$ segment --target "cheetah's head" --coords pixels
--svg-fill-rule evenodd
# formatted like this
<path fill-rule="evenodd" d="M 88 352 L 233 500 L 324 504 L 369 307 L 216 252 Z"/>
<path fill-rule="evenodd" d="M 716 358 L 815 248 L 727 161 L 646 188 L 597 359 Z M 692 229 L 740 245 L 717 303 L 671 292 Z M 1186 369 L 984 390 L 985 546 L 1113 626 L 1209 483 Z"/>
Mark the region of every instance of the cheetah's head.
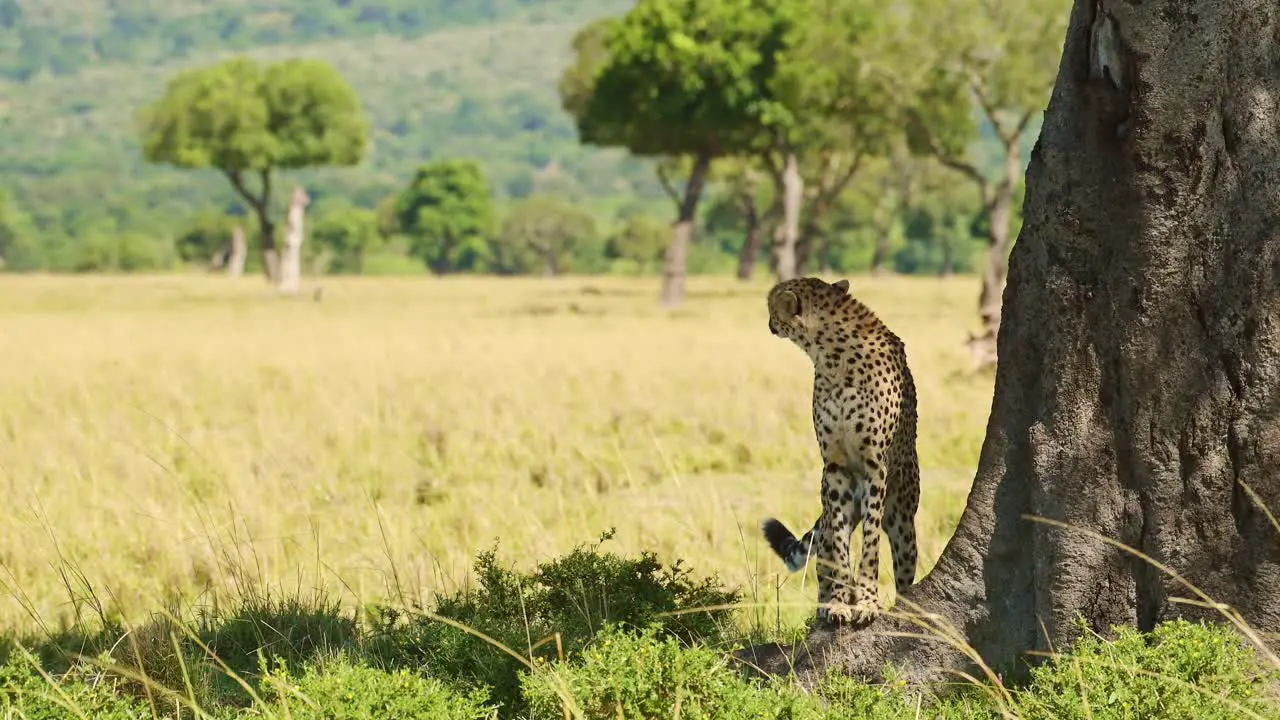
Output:
<path fill-rule="evenodd" d="M 769 328 L 772 335 L 788 338 L 802 347 L 806 347 L 813 333 L 825 320 L 824 314 L 834 310 L 839 300 L 849 293 L 849 281 L 843 279 L 833 283 L 827 283 L 818 278 L 808 277 L 779 282 L 768 293 Z"/>

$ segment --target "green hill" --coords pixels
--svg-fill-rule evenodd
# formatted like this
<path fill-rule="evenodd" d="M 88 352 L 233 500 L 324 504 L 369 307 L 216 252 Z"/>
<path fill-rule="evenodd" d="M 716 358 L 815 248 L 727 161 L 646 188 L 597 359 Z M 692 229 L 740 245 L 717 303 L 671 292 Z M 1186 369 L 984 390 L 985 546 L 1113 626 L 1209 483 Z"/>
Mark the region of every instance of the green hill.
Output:
<path fill-rule="evenodd" d="M 93 230 L 165 231 L 198 208 L 230 204 L 233 194 L 218 174 L 146 166 L 140 159 L 133 122 L 135 110 L 158 97 L 167 79 L 179 70 L 242 53 L 264 60 L 303 55 L 329 60 L 358 91 L 375 126 L 373 150 L 359 167 L 296 173 L 317 198 L 339 193 L 367 205 L 404 183 L 418 164 L 434 157 L 469 156 L 480 158 L 499 197 L 519 197 L 541 188 L 593 203 L 611 198 L 657 198 L 661 193 L 646 166 L 621 152 L 579 148 L 572 123 L 559 108 L 554 82 L 571 56 L 570 38 L 589 18 L 623 12 L 633 3 L 621 0 L 0 0 L 0 180 L 47 232 L 77 235 Z"/>

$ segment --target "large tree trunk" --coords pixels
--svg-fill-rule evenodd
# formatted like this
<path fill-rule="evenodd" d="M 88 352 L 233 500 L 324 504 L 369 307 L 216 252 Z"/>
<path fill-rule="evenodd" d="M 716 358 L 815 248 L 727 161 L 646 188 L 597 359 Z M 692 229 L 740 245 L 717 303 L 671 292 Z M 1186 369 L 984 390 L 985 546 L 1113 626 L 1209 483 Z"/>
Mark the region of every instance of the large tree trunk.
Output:
<path fill-rule="evenodd" d="M 284 294 L 295 295 L 300 291 L 301 279 L 301 250 L 304 239 L 303 227 L 305 211 L 311 199 L 301 186 L 295 186 L 292 192 L 286 218 L 286 222 L 279 273 L 279 291 Z"/>
<path fill-rule="evenodd" d="M 226 262 L 226 270 L 229 278 L 238 278 L 243 275 L 247 259 L 247 244 L 245 231 L 243 226 L 238 223 L 232 229 L 229 249 Z"/>
<path fill-rule="evenodd" d="M 1272 512 L 1280 511 L 1280 235 L 1275 219 L 1280 216 L 1280 78 L 1275 69 L 1280 10 L 1273 0 L 1200 0 L 1194 12 L 1170 13 L 1162 4 L 1106 2 L 1123 44 L 1108 71 L 1119 87 L 1090 74 L 1090 29 L 1096 0 L 1076 0 L 1052 101 L 1028 171 L 1024 226 L 1013 251 L 1000 331 L 995 395 L 977 475 L 958 529 L 931 573 L 900 596 L 896 612 L 915 606 L 946 620 L 995 670 L 1022 676 L 1028 652 L 1061 649 L 1074 639 L 1077 613 L 1098 633 L 1118 623 L 1144 629 L 1176 616 L 1218 617 L 1213 609 L 1174 602 L 1193 593 L 1168 576 L 1096 536 L 1127 544 L 1161 562 L 1265 632 L 1280 629 L 1280 537 L 1241 486 L 1246 483 Z M 968 667 L 967 661 L 943 643 L 884 635 L 901 624 L 884 616 L 862 632 L 818 630 L 808 639 L 809 654 L 792 647 L 802 677 L 829 663 L 860 676 L 874 676 L 887 660 L 915 679 L 937 678 L 942 667 Z M 785 652 L 765 645 L 753 653 L 766 670 L 786 673 Z M 1065 523 L 1069 530 L 1029 520 L 1027 515 Z"/>
<path fill-rule="evenodd" d="M 677 219 L 672 228 L 672 235 L 665 258 L 663 283 L 661 295 L 662 304 L 667 307 L 676 307 L 683 301 L 685 290 L 687 251 L 692 239 L 694 221 L 712 159 L 710 154 L 702 154 L 695 158 L 682 198 L 678 206 Z"/>
<path fill-rule="evenodd" d="M 785 154 L 783 167 L 781 173 L 779 188 L 783 201 L 783 215 L 779 239 L 774 248 L 776 276 L 780 281 L 797 278 L 798 268 L 797 247 L 800 229 L 800 217 L 803 201 L 804 182 L 800 172 L 797 154 L 789 149 Z"/>

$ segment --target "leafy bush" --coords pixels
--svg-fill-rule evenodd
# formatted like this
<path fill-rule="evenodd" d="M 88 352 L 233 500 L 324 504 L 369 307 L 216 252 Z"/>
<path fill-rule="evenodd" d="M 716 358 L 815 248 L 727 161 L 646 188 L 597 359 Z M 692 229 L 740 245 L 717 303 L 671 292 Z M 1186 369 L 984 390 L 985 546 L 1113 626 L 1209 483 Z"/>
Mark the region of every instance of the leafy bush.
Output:
<path fill-rule="evenodd" d="M 1032 670 L 1032 683 L 1018 695 L 1023 720 L 1126 720 L 1142 718 L 1224 720 L 1242 717 L 1241 707 L 1272 718 L 1278 710 L 1261 697 L 1268 683 L 1280 677 L 1275 671 L 1262 671 L 1253 651 L 1229 625 L 1207 625 L 1178 620 L 1158 625 L 1147 637 L 1132 628 L 1119 628 L 1111 641 L 1086 632 L 1069 653 Z"/>
<path fill-rule="evenodd" d="M 62 720 L 66 718 L 87 717 L 96 720 L 132 720 L 153 715 L 143 703 L 120 690 L 117 683 L 108 677 L 97 678 L 92 683 L 70 675 L 51 681 L 38 673 L 38 663 L 35 657 L 23 651 L 12 652 L 5 665 L 0 665 L 0 717 L 30 720 Z"/>
<path fill-rule="evenodd" d="M 782 685 L 755 686 L 727 665 L 722 654 L 703 646 L 684 647 L 678 639 L 653 626 L 631 633 L 613 625 L 583 652 L 580 663 L 541 664 L 535 672 L 522 674 L 523 691 L 533 717 L 562 717 L 567 706 L 589 719 L 681 717 L 729 720 L 765 718 L 821 719 L 825 712 L 817 700 Z"/>
<path fill-rule="evenodd" d="M 902 691 L 902 686 L 896 683 L 875 685 L 862 683 L 837 673 L 831 673 L 820 682 L 815 692 L 827 705 L 827 718 L 867 720 L 898 720 L 902 718 L 926 717 L 930 720 L 995 720 L 1001 716 L 990 704 L 988 696 L 977 688 L 968 687 L 943 700 L 926 701 L 915 693 L 908 694 Z"/>
<path fill-rule="evenodd" d="M 738 593 L 721 589 L 715 577 L 696 583 L 679 563 L 665 568 L 651 552 L 630 559 L 581 545 L 565 556 L 543 563 L 533 573 L 518 573 L 499 566 L 494 549 L 479 554 L 476 563 L 477 586 L 437 599 L 434 614 L 482 634 L 484 638 L 422 613 L 403 615 L 385 609 L 374 630 L 379 655 L 392 665 L 425 666 L 433 676 L 490 687 L 505 716 L 516 713 L 521 706 L 519 672 L 525 665 L 490 642 L 497 641 L 521 656 L 548 659 L 573 657 L 609 623 L 635 628 L 655 625 L 666 635 L 689 642 L 716 643 L 723 639 L 722 629 L 730 626 L 731 605 L 738 600 Z"/>
<path fill-rule="evenodd" d="M 339 658 L 320 667 L 311 662 L 296 681 L 290 678 L 283 663 L 267 674 L 264 683 L 264 706 L 255 707 L 245 717 L 277 716 L 294 720 L 328 720 L 335 717 L 350 720 L 418 719 L 445 720 L 482 720 L 495 717 L 496 711 L 486 705 L 487 693 L 482 689 L 474 689 L 467 693 L 457 692 L 440 682 L 402 669 L 391 672 L 372 667 L 365 663 Z"/>

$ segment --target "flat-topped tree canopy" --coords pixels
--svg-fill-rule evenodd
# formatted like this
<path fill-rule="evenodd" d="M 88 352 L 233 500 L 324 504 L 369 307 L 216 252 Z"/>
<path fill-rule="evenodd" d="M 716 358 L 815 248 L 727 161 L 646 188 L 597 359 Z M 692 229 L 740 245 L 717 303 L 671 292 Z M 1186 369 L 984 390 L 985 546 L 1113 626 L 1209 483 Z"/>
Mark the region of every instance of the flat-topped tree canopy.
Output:
<path fill-rule="evenodd" d="M 263 67 L 249 57 L 236 57 L 217 64 L 181 72 L 170 79 L 162 97 L 139 113 L 142 151 L 146 161 L 190 169 L 209 168 L 221 171 L 258 217 L 267 279 L 276 280 L 274 222 L 271 216 L 272 172 L 318 166 L 351 166 L 360 162 L 369 143 L 369 124 L 357 95 L 336 70 L 322 60 L 289 59 Z M 249 174 L 257 175 L 257 192 L 248 183 Z"/>

